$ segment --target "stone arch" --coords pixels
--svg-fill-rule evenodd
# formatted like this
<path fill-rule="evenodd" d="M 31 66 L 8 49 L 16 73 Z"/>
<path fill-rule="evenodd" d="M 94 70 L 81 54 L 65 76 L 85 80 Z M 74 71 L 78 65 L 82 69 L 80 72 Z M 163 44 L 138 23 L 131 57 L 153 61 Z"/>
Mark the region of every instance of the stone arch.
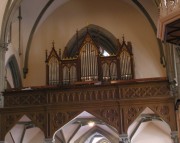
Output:
<path fill-rule="evenodd" d="M 5 114 L 4 121 L 5 124 L 3 124 L 2 128 L 4 128 L 2 135 L 2 137 L 5 137 L 5 134 L 12 128 L 25 116 L 30 120 L 32 124 L 33 124 L 37 127 L 41 129 L 41 130 L 45 132 L 46 128 L 46 126 L 44 126 L 44 125 L 46 118 L 44 114 L 42 113 L 25 113 L 27 114 L 22 113 L 18 113 L 14 114 L 15 113 L 10 114 L 10 113 L 6 115 Z"/>
<path fill-rule="evenodd" d="M 63 57 L 74 57 L 77 53 L 78 49 L 80 46 L 87 32 L 90 34 L 93 40 L 98 46 L 102 47 L 107 51 L 112 54 L 115 54 L 118 49 L 118 44 L 117 40 L 114 35 L 107 30 L 99 26 L 92 24 L 89 25 L 81 29 L 75 34 L 73 36 L 69 41 L 66 46 L 63 55 Z"/>
<path fill-rule="evenodd" d="M 86 112 L 96 117 L 109 125 L 113 127 L 119 132 L 120 132 L 121 125 L 119 119 L 119 110 L 117 106 L 115 106 L 115 107 L 99 109 L 87 109 L 87 107 L 85 107 L 80 110 L 81 109 L 74 111 L 66 111 L 68 112 L 60 111 L 56 112 L 50 116 L 54 119 L 53 120 L 52 124 L 53 128 L 51 130 L 52 133 L 56 132 L 57 130 L 62 128 L 65 125 L 72 120 L 77 116 L 83 112 Z M 53 136 L 53 134 L 50 135 Z"/>
<path fill-rule="evenodd" d="M 99 109 L 91 111 L 89 112 L 91 113 L 96 117 L 100 119 L 104 122 L 113 127 L 120 133 L 121 132 L 120 128 L 121 130 L 121 122 L 120 124 L 121 120 L 120 122 L 121 119 L 119 118 L 120 116 L 119 107 L 117 106 L 113 107 L 106 107 L 102 109 Z"/>
<path fill-rule="evenodd" d="M 75 132 L 79 130 L 79 127 L 80 129 L 82 125 L 84 126 L 85 124 L 85 126 L 89 123 L 87 122 L 94 120 L 92 121 L 99 125 L 107 125 L 108 129 L 109 128 L 118 135 L 119 134 L 117 130 L 113 127 L 112 126 L 107 124 L 107 122 L 105 122 L 101 119 L 103 118 L 98 118 L 99 116 L 98 117 L 90 111 L 91 112 L 87 111 L 83 111 L 75 117 L 73 115 L 73 120 L 71 117 L 71 120 L 70 120 L 64 124 L 58 129 L 54 132 L 52 139 L 53 139 L 53 141 L 54 143 L 57 138 L 63 142 L 63 139 L 59 139 L 63 136 L 61 132 L 63 132 L 67 127 L 69 131 L 69 128 L 73 125 L 74 127 L 74 124 L 77 124 L 75 128 L 78 128 L 73 131 Z M 69 140 L 71 139 L 68 139 L 65 141 Z M 56 136 L 58 135 L 59 137 Z"/>
<path fill-rule="evenodd" d="M 139 138 L 140 135 L 138 134 L 145 134 L 143 135 L 141 135 L 142 139 L 138 141 L 141 142 L 141 140 L 145 140 L 143 138 L 144 135 L 145 137 L 146 132 L 147 132 L 149 136 L 158 136 L 155 134 L 160 134 L 160 135 L 164 136 L 164 140 L 166 140 L 165 142 L 171 143 L 171 130 L 170 125 L 169 125 L 155 112 L 148 107 L 146 107 L 133 122 L 129 127 L 127 131 L 127 132 L 129 139 L 132 143 L 136 143 Z M 158 137 L 154 137 L 154 140 L 158 140 Z M 154 134 L 154 132 L 155 132 L 157 133 Z M 159 142 L 164 142 L 162 141 L 161 141 Z M 152 143 L 152 140 L 151 141 Z"/>
<path fill-rule="evenodd" d="M 141 105 L 137 106 L 133 106 L 127 107 L 129 108 L 125 110 L 127 111 L 125 111 L 127 115 L 126 114 L 127 118 L 127 124 L 125 125 L 126 131 L 127 132 L 128 127 L 133 123 L 146 108 L 148 108 L 153 111 L 156 115 L 160 116 L 162 119 L 163 120 L 169 125 L 172 130 L 176 130 L 176 122 L 174 117 L 170 115 L 172 114 L 174 115 L 175 113 L 173 114 L 174 110 L 174 106 L 173 105 L 173 110 L 170 104 L 165 104 L 161 105 L 161 104 L 159 105 L 151 105 L 145 106 Z"/>
<path fill-rule="evenodd" d="M 176 120 L 174 116 L 171 115 L 175 115 L 174 106 L 174 104 L 172 109 L 170 104 L 164 104 L 162 105 L 158 105 L 154 106 L 152 105 L 148 107 L 156 114 L 161 117 L 161 119 L 165 122 L 170 126 L 171 130 L 177 130 L 176 127 L 177 129 L 176 124 Z"/>
<path fill-rule="evenodd" d="M 24 142 L 28 143 L 32 142 L 37 143 L 40 141 L 42 142 L 43 141 L 45 137 L 43 132 L 40 128 L 36 127 L 32 120 L 27 116 L 25 115 L 24 114 L 13 127 L 6 133 L 5 140 L 6 141 L 9 143 L 20 142 Z"/>
<path fill-rule="evenodd" d="M 96 126 L 89 131 L 84 134 L 78 139 L 73 143 L 83 143 L 92 135 L 97 134 L 95 133 L 100 134 L 103 136 L 109 141 L 112 143 L 118 142 L 119 140 L 119 138 L 117 138 L 111 134 L 108 133 L 108 132 L 97 126 Z"/>
<path fill-rule="evenodd" d="M 128 118 L 123 120 L 127 120 L 126 124 L 125 125 L 125 131 L 126 133 L 129 127 L 140 114 L 145 108 L 144 106 L 130 106 L 126 109 L 124 109 L 125 117 Z"/>
<path fill-rule="evenodd" d="M 21 77 L 17 61 L 15 57 L 15 55 L 12 55 L 9 59 L 6 65 L 6 68 L 10 68 L 10 71 L 13 79 L 13 83 L 15 88 L 19 88 L 23 86 L 22 85 Z"/>

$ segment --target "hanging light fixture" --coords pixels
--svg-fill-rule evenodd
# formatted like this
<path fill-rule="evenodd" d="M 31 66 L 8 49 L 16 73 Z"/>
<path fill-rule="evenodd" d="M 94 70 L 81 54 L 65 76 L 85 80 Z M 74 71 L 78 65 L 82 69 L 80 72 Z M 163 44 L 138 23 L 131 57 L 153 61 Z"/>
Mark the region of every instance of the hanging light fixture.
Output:
<path fill-rule="evenodd" d="M 95 122 L 91 121 L 89 121 L 88 124 L 89 127 L 93 127 L 95 124 Z"/>

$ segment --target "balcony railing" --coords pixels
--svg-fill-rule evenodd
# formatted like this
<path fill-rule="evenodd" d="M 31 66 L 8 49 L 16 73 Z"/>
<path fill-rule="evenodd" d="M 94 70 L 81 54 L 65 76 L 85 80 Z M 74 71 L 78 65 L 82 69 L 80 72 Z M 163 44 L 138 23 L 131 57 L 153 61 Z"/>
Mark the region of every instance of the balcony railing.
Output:
<path fill-rule="evenodd" d="M 125 81 L 126 80 L 116 81 L 112 81 L 109 83 L 98 83 L 88 82 L 84 83 L 84 82 L 71 86 L 65 86 L 37 87 L 33 87 L 26 90 L 18 90 L 6 91 L 4 94 L 5 107 L 17 107 L 34 106 L 38 106 L 42 105 L 43 106 L 59 104 L 59 105 L 66 104 L 72 104 L 91 102 L 112 101 L 127 100 L 144 99 L 162 97 L 170 97 L 170 92 L 168 83 L 166 79 L 162 78 L 150 78 L 148 79 L 137 79 Z"/>

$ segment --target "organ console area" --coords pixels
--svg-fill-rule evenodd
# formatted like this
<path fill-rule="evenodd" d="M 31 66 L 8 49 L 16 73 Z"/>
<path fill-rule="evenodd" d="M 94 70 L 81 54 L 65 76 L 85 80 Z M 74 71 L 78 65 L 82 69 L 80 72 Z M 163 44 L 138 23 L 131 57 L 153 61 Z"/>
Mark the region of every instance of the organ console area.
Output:
<path fill-rule="evenodd" d="M 117 43 L 118 47 L 115 47 L 116 53 L 109 54 L 105 48 L 92 38 L 91 34 L 87 30 L 86 34 L 83 36 L 83 40 L 75 42 L 80 42 L 76 52 L 75 56 L 71 57 L 66 56 L 61 58 L 61 50 L 59 50 L 59 53 L 55 50 L 54 43 L 50 52 L 48 53 L 46 50 L 46 85 L 70 85 L 84 83 L 82 84 L 89 83 L 94 83 L 99 82 L 101 83 L 110 81 L 123 80 L 127 80 L 134 79 L 134 63 L 132 50 L 132 46 L 130 42 L 126 42 L 123 37 L 122 44 L 117 39 L 118 45 Z"/>

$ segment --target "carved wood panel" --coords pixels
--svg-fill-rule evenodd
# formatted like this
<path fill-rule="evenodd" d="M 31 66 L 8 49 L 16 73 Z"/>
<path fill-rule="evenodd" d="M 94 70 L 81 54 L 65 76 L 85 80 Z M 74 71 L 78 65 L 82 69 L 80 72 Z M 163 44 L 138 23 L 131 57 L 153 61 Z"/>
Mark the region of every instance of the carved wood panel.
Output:
<path fill-rule="evenodd" d="M 58 110 L 60 111 L 56 110 L 48 113 L 49 115 L 49 129 L 48 133 L 49 132 L 48 136 L 52 137 L 55 132 L 56 131 L 62 127 L 64 125 L 74 118 L 74 117 L 78 115 L 79 112 L 77 111 L 67 111 L 69 110 L 64 111 Z"/>
<path fill-rule="evenodd" d="M 29 90 L 31 91 L 26 92 L 25 90 L 24 92 L 22 91 L 16 94 L 11 93 L 6 96 L 4 102 L 4 106 L 7 107 L 23 106 L 27 106 L 40 105 L 47 104 L 47 100 L 46 93 L 43 91 L 36 91 L 36 92 Z"/>
<path fill-rule="evenodd" d="M 99 118 L 100 117 L 106 124 L 111 126 L 115 128 L 116 128 L 119 133 L 122 131 L 120 130 L 122 125 L 121 126 L 120 115 L 120 111 L 118 106 L 114 106 L 116 107 L 101 107 L 100 109 L 92 111 L 96 113 L 96 116 L 97 114 Z"/>
<path fill-rule="evenodd" d="M 30 118 L 37 127 L 41 128 L 47 137 L 52 137 L 55 131 L 61 127 L 83 111 L 86 111 L 90 113 L 101 120 L 117 129 L 120 134 L 126 132 L 128 128 L 146 107 L 149 107 L 154 113 L 158 115 L 168 124 L 169 124 L 172 130 L 176 130 L 176 125 L 174 105 L 174 97 L 171 96 L 166 82 L 159 82 L 158 84 L 155 82 L 148 83 L 144 82 L 145 83 L 140 83 L 122 84 L 106 85 L 102 85 L 79 86 L 71 88 L 67 88 L 61 89 L 53 88 L 28 91 L 14 92 L 7 92 L 5 96 L 5 108 L 0 109 L 1 131 L 0 133 L 1 137 L 0 139 L 3 140 L 5 135 L 17 122 L 23 115 L 25 115 Z"/>
<path fill-rule="evenodd" d="M 92 89 L 82 90 L 75 90 L 64 92 L 66 91 L 62 92 L 56 91 L 58 92 L 49 93 L 49 99 L 50 99 L 49 103 L 52 104 L 62 103 L 71 102 L 89 102 L 109 100 L 114 100 L 118 99 L 117 92 L 116 88 L 96 88 L 96 90 Z"/>
<path fill-rule="evenodd" d="M 124 121 L 125 130 L 127 131 L 129 126 L 130 126 L 143 111 L 146 107 L 149 107 L 155 114 L 159 116 L 169 125 L 172 130 L 176 130 L 176 121 L 175 116 L 174 105 L 171 101 L 171 103 L 159 103 L 153 104 L 155 103 L 148 104 L 150 103 L 142 104 L 138 105 L 134 104 L 127 107 L 128 106 L 123 107 L 125 112 L 124 113 L 124 119 L 125 123 Z"/>
<path fill-rule="evenodd" d="M 155 85 L 154 85 L 149 84 L 141 86 L 136 85 L 130 86 L 132 87 L 126 86 L 119 87 L 119 94 L 120 94 L 122 99 L 128 98 L 126 99 L 133 98 L 142 98 L 149 97 L 147 98 L 154 97 L 159 97 L 166 96 L 170 95 L 170 90 L 169 92 L 168 86 L 167 84 Z"/>
<path fill-rule="evenodd" d="M 143 105 L 129 105 L 131 106 L 126 106 L 122 109 L 124 109 L 124 115 L 123 118 L 124 116 L 123 122 L 124 120 L 124 129 L 126 133 L 128 129 L 128 128 L 139 115 L 142 111 L 143 111 L 144 107 Z"/>
<path fill-rule="evenodd" d="M 1 115 L 1 131 L 2 129 L 1 133 L 2 137 L 1 139 L 4 138 L 7 133 L 12 129 L 14 125 L 16 125 L 21 118 L 25 115 L 32 121 L 35 126 L 40 128 L 45 134 L 46 130 L 46 125 L 47 127 L 46 120 L 46 116 L 45 112 L 36 111 L 28 112 L 19 112 L 16 110 L 12 113 L 8 113 L 10 112 L 4 113 Z"/>
<path fill-rule="evenodd" d="M 169 126 L 170 124 L 170 126 L 173 131 L 177 130 L 176 123 L 175 114 L 174 105 L 171 103 L 169 103 L 163 104 L 162 103 L 158 105 L 149 105 L 153 111 L 154 110 Z"/>

